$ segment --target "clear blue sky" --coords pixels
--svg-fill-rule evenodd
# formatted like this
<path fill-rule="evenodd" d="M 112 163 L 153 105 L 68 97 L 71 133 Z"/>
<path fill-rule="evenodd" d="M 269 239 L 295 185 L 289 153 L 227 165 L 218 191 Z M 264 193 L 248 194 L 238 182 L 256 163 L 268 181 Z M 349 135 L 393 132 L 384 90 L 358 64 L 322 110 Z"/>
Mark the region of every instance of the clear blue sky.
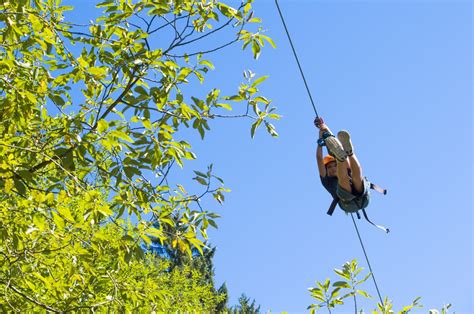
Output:
<path fill-rule="evenodd" d="M 387 235 L 361 220 L 359 226 L 382 294 L 390 296 L 398 307 L 408 304 L 417 296 L 421 296 L 426 309 L 439 307 L 450 301 L 458 313 L 473 313 L 472 236 L 472 6 L 469 2 L 449 1 L 279 1 L 319 111 L 334 131 L 345 128 L 351 132 L 356 150 L 366 175 L 375 182 L 389 189 L 388 196 L 373 194 L 369 215 L 374 221 L 389 226 L 393 232 Z M 252 141 L 246 137 L 246 130 L 218 126 L 198 151 L 200 159 L 211 160 L 232 190 L 225 204 L 219 230 L 212 233 L 212 242 L 218 246 L 215 262 L 218 282 L 226 281 L 233 300 L 243 291 L 257 300 L 263 310 L 301 312 L 313 301 L 306 290 L 316 279 L 323 280 L 346 261 L 355 258 L 368 269 L 351 220 L 339 210 L 331 218 L 325 213 L 330 201 L 329 194 L 320 186 L 314 156 L 317 134 L 311 123 L 314 115 L 273 1 L 256 1 L 255 9 L 278 48 L 265 50 L 257 63 L 244 59 L 237 63 L 233 50 L 217 65 L 216 76 L 229 78 L 230 86 L 238 81 L 241 69 L 249 67 L 259 74 L 271 75 L 262 89 L 284 117 L 277 125 L 280 136 L 276 141 L 262 132 Z M 373 284 L 369 281 L 365 287 L 375 297 Z"/>
<path fill-rule="evenodd" d="M 348 129 L 352 135 L 356 151 L 367 177 L 390 190 L 387 196 L 373 194 L 368 213 L 375 222 L 389 226 L 392 232 L 388 235 L 362 221 L 358 222 L 381 292 L 391 298 L 399 309 L 421 295 L 424 312 L 450 302 L 457 313 L 473 313 L 472 234 L 473 189 L 472 148 L 472 4 L 468 1 L 313 1 L 279 0 L 319 111 L 333 131 Z M 261 75 L 269 74 L 270 78 L 262 86 L 263 94 L 272 99 L 284 118 L 276 124 L 280 137 L 275 140 L 260 130 L 254 140 L 250 139 L 248 121 L 227 120 L 210 124 L 213 130 L 203 142 L 194 136 L 191 141 L 200 160 L 188 163 L 189 169 L 201 169 L 210 163 L 232 190 L 222 207 L 210 207 L 222 214 L 218 230 L 211 232 L 211 243 L 219 247 L 215 258 L 216 284 L 226 281 L 233 305 L 242 292 L 255 299 L 263 311 L 299 313 L 313 302 L 307 290 L 315 281 L 333 277 L 332 269 L 355 257 L 363 267 L 367 266 L 350 217 L 337 210 L 332 218 L 325 214 L 331 198 L 320 184 L 314 155 L 318 135 L 312 124 L 314 115 L 273 1 L 261 0 L 254 4 L 256 15 L 262 17 L 267 34 L 275 40 L 278 49 L 265 49 L 257 62 L 252 60 L 249 52 L 242 54 L 238 45 L 209 56 L 216 66 L 205 85 L 196 87 L 195 94 L 217 87 L 230 95 L 242 80 L 242 70 L 251 69 Z M 368 281 L 364 288 L 376 297 L 372 282 Z M 83 10 L 81 20 L 90 19 Z M 366 311 L 374 308 L 365 302 Z M 351 311 L 351 305 L 340 309 Z"/>

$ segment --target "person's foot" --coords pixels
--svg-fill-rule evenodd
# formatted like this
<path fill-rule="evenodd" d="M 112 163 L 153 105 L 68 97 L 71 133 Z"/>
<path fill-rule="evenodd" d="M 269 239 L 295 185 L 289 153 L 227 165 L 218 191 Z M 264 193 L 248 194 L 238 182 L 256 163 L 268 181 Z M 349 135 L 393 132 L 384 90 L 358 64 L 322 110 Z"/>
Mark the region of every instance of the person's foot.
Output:
<path fill-rule="evenodd" d="M 341 130 L 343 131 L 338 132 L 337 136 L 342 145 L 343 148 L 348 157 L 353 155 L 353 148 L 352 143 L 350 138 L 350 134 L 345 130 Z"/>
<path fill-rule="evenodd" d="M 326 146 L 331 155 L 333 155 L 339 162 L 343 162 L 346 159 L 347 155 L 343 148 L 343 147 L 339 140 L 335 137 L 331 135 L 326 138 L 325 139 Z"/>

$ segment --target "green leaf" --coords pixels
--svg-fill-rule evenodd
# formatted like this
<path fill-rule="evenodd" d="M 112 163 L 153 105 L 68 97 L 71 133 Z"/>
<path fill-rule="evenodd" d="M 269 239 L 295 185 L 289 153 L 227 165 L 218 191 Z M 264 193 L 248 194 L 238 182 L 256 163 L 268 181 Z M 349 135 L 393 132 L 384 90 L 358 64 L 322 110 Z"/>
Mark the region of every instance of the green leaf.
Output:
<path fill-rule="evenodd" d="M 202 60 L 198 62 L 200 63 L 198 64 L 204 65 L 211 69 L 214 69 L 214 66 L 210 61 L 206 60 Z"/>
<path fill-rule="evenodd" d="M 47 226 L 45 217 L 44 217 L 40 214 L 35 214 L 33 217 L 33 223 L 37 226 L 39 230 L 44 231 L 46 227 Z"/>
<path fill-rule="evenodd" d="M 75 169 L 74 159 L 73 152 L 69 150 L 68 150 L 62 159 L 62 163 L 63 167 L 67 170 L 72 171 Z"/>
<path fill-rule="evenodd" d="M 53 220 L 55 224 L 60 230 L 64 229 L 65 225 L 64 221 L 56 212 L 52 212 Z"/>
<path fill-rule="evenodd" d="M 258 119 L 257 121 L 252 124 L 251 129 L 251 137 L 253 138 L 255 134 L 256 129 L 257 129 L 263 120 L 262 119 Z"/>
<path fill-rule="evenodd" d="M 29 182 L 33 181 L 33 177 L 32 173 L 28 170 L 20 170 L 16 172 L 24 181 Z"/>
<path fill-rule="evenodd" d="M 324 283 L 323 286 L 325 291 L 328 291 L 330 284 L 330 280 L 331 279 L 327 278 Z"/>
<path fill-rule="evenodd" d="M 338 282 L 334 282 L 333 285 L 335 287 L 345 288 L 349 288 L 351 287 L 350 284 L 344 281 L 336 281 Z"/>
<path fill-rule="evenodd" d="M 201 139 L 204 139 L 205 136 L 205 132 L 203 128 L 202 124 L 199 124 L 197 128 L 199 133 L 201 137 Z"/>
<path fill-rule="evenodd" d="M 22 195 L 25 195 L 26 191 L 26 187 L 22 181 L 22 180 L 18 178 L 14 178 L 14 185 L 18 193 Z"/>
<path fill-rule="evenodd" d="M 58 206 L 57 209 L 58 213 L 62 215 L 62 217 L 66 218 L 68 221 L 73 222 L 74 222 L 74 218 L 71 213 L 70 209 L 66 206 Z"/>
<path fill-rule="evenodd" d="M 250 19 L 249 18 L 248 23 L 260 23 L 263 21 L 259 18 L 255 17 Z"/>
<path fill-rule="evenodd" d="M 152 126 L 150 120 L 148 119 L 143 119 L 142 122 L 143 125 L 146 129 L 151 130 L 152 130 Z"/>
<path fill-rule="evenodd" d="M 278 133 L 276 131 L 274 127 L 271 123 L 266 122 L 267 131 L 272 135 L 270 136 L 277 137 L 278 137 Z"/>
<path fill-rule="evenodd" d="M 217 7 L 221 13 L 225 16 L 229 18 L 233 18 L 236 17 L 237 10 L 223 3 L 219 3 L 218 2 Z"/>
<path fill-rule="evenodd" d="M 123 168 L 125 173 L 127 177 L 131 179 L 134 175 L 141 175 L 141 171 L 136 167 L 132 166 L 126 166 Z"/>
<path fill-rule="evenodd" d="M 332 299 L 338 296 L 339 294 L 339 292 L 340 288 L 337 288 L 335 289 L 331 292 L 330 299 Z"/>
<path fill-rule="evenodd" d="M 236 95 L 232 96 L 229 97 L 229 96 L 224 97 L 225 100 L 237 101 L 241 101 L 244 99 L 240 96 Z"/>
<path fill-rule="evenodd" d="M 268 75 L 260 77 L 253 82 L 251 86 L 254 87 L 260 84 L 266 80 L 269 76 Z"/>
<path fill-rule="evenodd" d="M 406 313 L 412 309 L 414 307 L 411 305 L 407 306 L 404 306 L 401 311 L 401 313 Z"/>
<path fill-rule="evenodd" d="M 222 103 L 216 103 L 215 106 L 217 107 L 221 107 L 230 111 L 232 111 L 232 107 L 228 104 Z"/>
<path fill-rule="evenodd" d="M 52 94 L 54 95 L 50 95 L 49 97 L 56 105 L 61 107 L 65 105 L 65 101 L 58 95 Z"/>
<path fill-rule="evenodd" d="M 189 68 L 183 68 L 180 72 L 177 79 L 179 81 L 181 81 L 185 80 L 185 79 L 193 70 Z"/>
<path fill-rule="evenodd" d="M 341 270 L 337 269 L 334 269 L 334 272 L 341 277 L 347 279 L 347 280 L 351 280 L 350 275 L 351 274 L 346 273 Z"/>
<path fill-rule="evenodd" d="M 209 224 L 210 225 L 216 229 L 218 229 L 218 225 L 216 223 L 213 219 L 209 219 L 207 220 Z"/>
<path fill-rule="evenodd" d="M 202 256 L 203 252 L 202 247 L 204 246 L 203 242 L 196 238 L 188 238 L 188 240 L 200 253 Z"/>
<path fill-rule="evenodd" d="M 252 43 L 252 50 L 254 59 L 258 59 L 260 55 L 261 51 L 261 47 L 259 46 L 258 42 L 254 40 Z"/>
<path fill-rule="evenodd" d="M 318 300 L 323 302 L 325 301 L 325 297 L 321 289 L 315 288 L 310 288 L 310 292 L 312 297 Z"/>
<path fill-rule="evenodd" d="M 209 177 L 205 174 L 199 171 L 194 171 L 195 174 L 202 177 L 206 178 Z"/>
<path fill-rule="evenodd" d="M 45 284 L 46 288 L 51 288 L 51 284 L 49 280 L 48 279 L 44 277 L 40 274 L 36 272 L 33 272 L 32 275 L 37 278 L 39 279 Z"/>
<path fill-rule="evenodd" d="M 101 118 L 98 122 L 97 127 L 98 132 L 101 133 L 102 133 L 108 130 L 109 126 L 109 124 L 106 120 L 102 119 Z"/>
<path fill-rule="evenodd" d="M 263 38 L 268 42 L 269 42 L 272 47 L 275 48 L 276 48 L 276 45 L 273 40 L 269 37 L 265 35 L 259 35 Z"/>
<path fill-rule="evenodd" d="M 104 7 L 113 6 L 114 4 L 114 0 L 108 0 L 101 2 L 96 5 L 96 8 Z"/>
<path fill-rule="evenodd" d="M 258 102 L 261 102 L 265 104 L 269 104 L 271 102 L 268 99 L 262 96 L 259 96 L 254 99 L 254 100 Z"/>
<path fill-rule="evenodd" d="M 98 211 L 102 214 L 107 217 L 111 216 L 113 213 L 111 209 L 110 209 L 108 205 L 98 206 Z"/>
<path fill-rule="evenodd" d="M 100 79 L 105 78 L 105 77 L 107 74 L 107 68 L 103 67 L 90 67 L 89 69 L 88 67 L 88 72 L 94 76 Z"/>
<path fill-rule="evenodd" d="M 148 96 L 148 93 L 146 89 L 142 86 L 139 86 L 135 87 L 135 92 L 136 92 L 141 95 L 146 96 Z"/>
<path fill-rule="evenodd" d="M 140 237 L 143 239 L 146 244 L 146 245 L 150 245 L 152 244 L 152 240 L 146 235 L 145 234 L 141 234 Z"/>
<path fill-rule="evenodd" d="M 133 143 L 134 141 L 129 135 L 124 132 L 118 130 L 114 130 L 109 133 L 112 136 L 119 138 L 128 142 Z"/>
<path fill-rule="evenodd" d="M 147 234 L 148 234 L 153 237 L 159 238 L 163 238 L 164 235 L 163 232 L 158 229 L 154 228 L 155 227 L 151 227 L 146 230 Z"/>
<path fill-rule="evenodd" d="M 196 178 L 192 178 L 201 184 L 205 186 L 209 185 L 208 184 L 207 181 L 200 177 L 194 177 Z"/>
<path fill-rule="evenodd" d="M 356 290 L 356 293 L 365 297 L 365 298 L 369 298 L 369 299 L 373 298 L 365 291 L 361 290 Z"/>

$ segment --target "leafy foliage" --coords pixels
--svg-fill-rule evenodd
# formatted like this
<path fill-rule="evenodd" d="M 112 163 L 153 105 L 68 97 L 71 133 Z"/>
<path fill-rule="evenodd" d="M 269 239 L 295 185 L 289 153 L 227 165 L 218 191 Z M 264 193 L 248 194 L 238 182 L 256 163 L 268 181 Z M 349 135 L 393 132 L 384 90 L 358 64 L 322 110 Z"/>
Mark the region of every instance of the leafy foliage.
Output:
<path fill-rule="evenodd" d="M 88 194 L 69 196 L 62 191 L 56 199 L 44 200 L 39 193 L 33 193 L 33 197 L 27 200 L 14 198 L 1 202 L 1 221 L 16 221 L 16 224 L 2 224 L 2 246 L 8 250 L 2 252 L 0 260 L 2 273 L 1 283 L 5 288 L 2 294 L 0 305 L 6 312 L 8 308 L 26 311 L 42 308 L 52 312 L 71 311 L 82 309 L 92 310 L 104 306 L 111 310 L 124 310 L 131 311 L 139 309 L 170 311 L 178 309 L 187 310 L 201 309 L 205 311 L 213 308 L 224 298 L 214 294 L 212 284 L 208 283 L 201 272 L 188 266 L 169 271 L 169 263 L 151 254 L 144 255 L 143 251 L 136 245 L 141 226 L 137 227 L 125 222 L 116 225 L 111 223 L 105 224 L 107 208 L 106 202 L 97 193 L 95 202 L 88 206 L 82 201 Z"/>
<path fill-rule="evenodd" d="M 355 259 L 344 264 L 341 269 L 334 269 L 335 274 L 341 279 L 335 282 L 331 285 L 331 281 L 329 278 L 322 282 L 316 281 L 317 287 L 312 287 L 308 289 L 312 297 L 319 302 L 307 306 L 311 313 L 314 313 L 325 306 L 330 314 L 331 310 L 340 305 L 343 305 L 347 298 L 352 297 L 354 305 L 354 313 L 364 313 L 363 309 L 358 308 L 357 301 L 357 295 L 367 299 L 373 298 L 365 291 L 358 287 L 371 277 L 371 273 L 369 273 L 359 280 L 357 277 L 364 269 L 359 267 Z M 392 301 L 386 296 L 381 304 L 379 301 L 374 309 L 370 313 L 390 314 L 394 313 Z M 422 297 L 418 297 L 413 300 L 412 304 L 405 306 L 396 313 L 401 314 L 410 313 L 413 309 L 423 308 L 419 302 Z M 442 307 L 441 313 L 446 313 L 452 304 L 448 304 Z M 439 313 L 439 311 L 432 309 L 429 313 Z"/>
<path fill-rule="evenodd" d="M 262 123 L 271 135 L 277 135 L 269 120 L 279 118 L 269 100 L 259 94 L 258 86 L 266 79 L 247 71 L 236 95 L 224 96 L 216 87 L 203 96 L 193 95 L 189 86 L 202 83 L 207 73 L 214 68 L 207 55 L 239 41 L 243 47 L 251 47 L 253 57 L 258 58 L 265 42 L 275 45 L 259 28 L 254 32 L 248 28 L 261 22 L 252 11 L 251 0 L 245 0 L 237 8 L 212 0 L 152 1 L 105 0 L 95 5 L 102 12 L 97 19 L 86 24 L 71 23 L 67 17 L 74 13 L 74 7 L 62 5 L 60 0 L 2 1 L 0 9 L 0 305 L 3 310 L 35 311 L 44 310 L 53 312 L 93 310 L 103 307 L 114 310 L 131 311 L 135 309 L 160 310 L 189 309 L 210 310 L 223 300 L 202 277 L 202 273 L 185 265 L 170 271 L 164 260 L 144 253 L 139 245 L 152 243 L 152 238 L 191 257 L 193 249 L 203 253 L 208 226 L 216 227 L 217 214 L 202 206 L 202 199 L 210 195 L 219 203 L 224 202 L 224 193 L 229 191 L 222 180 L 213 173 L 211 165 L 205 172 L 197 171 L 193 181 L 202 188 L 200 193 L 188 193 L 184 184 L 170 185 L 168 179 L 176 168 L 197 157 L 181 131 L 189 129 L 204 138 L 214 118 L 244 118 L 252 121 L 251 136 Z M 228 29 L 235 33 L 228 42 L 217 46 L 210 45 L 208 38 Z M 227 114 L 237 102 L 244 102 L 243 113 Z"/>

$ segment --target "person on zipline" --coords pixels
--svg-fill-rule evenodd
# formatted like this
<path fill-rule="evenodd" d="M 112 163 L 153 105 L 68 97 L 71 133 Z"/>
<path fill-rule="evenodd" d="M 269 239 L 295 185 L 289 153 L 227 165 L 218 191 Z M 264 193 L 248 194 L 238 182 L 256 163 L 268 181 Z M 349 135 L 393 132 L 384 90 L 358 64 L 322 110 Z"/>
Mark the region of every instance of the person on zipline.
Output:
<path fill-rule="evenodd" d="M 362 170 L 359 161 L 354 153 L 354 149 L 348 132 L 343 130 L 338 133 L 336 138 L 321 118 L 316 118 L 314 122 L 315 126 L 319 129 L 319 138 L 323 139 L 329 154 L 323 158 L 323 151 L 321 143 L 317 148 L 316 156 L 320 177 L 322 184 L 344 211 L 351 213 L 365 208 L 369 205 L 370 196 L 369 191 L 370 187 L 370 183 L 362 174 Z"/>

